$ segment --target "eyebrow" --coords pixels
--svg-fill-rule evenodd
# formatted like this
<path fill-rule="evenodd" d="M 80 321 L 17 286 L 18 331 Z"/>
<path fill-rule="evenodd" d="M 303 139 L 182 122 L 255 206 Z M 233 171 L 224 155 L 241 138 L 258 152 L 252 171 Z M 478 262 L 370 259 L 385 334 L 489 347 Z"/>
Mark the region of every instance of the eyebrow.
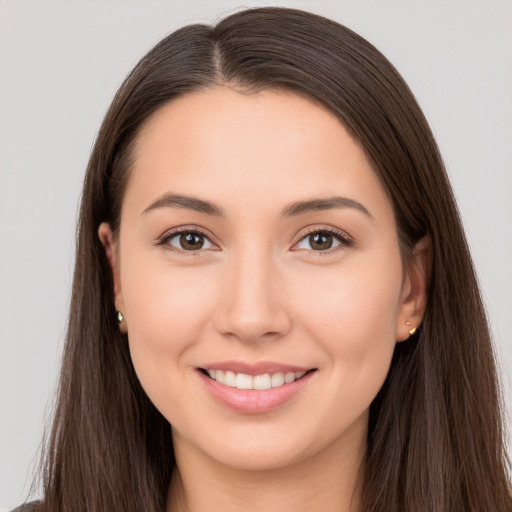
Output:
<path fill-rule="evenodd" d="M 148 206 L 143 212 L 143 215 L 153 210 L 166 207 L 175 208 L 181 208 L 188 209 L 209 215 L 216 216 L 223 216 L 223 210 L 219 207 L 210 202 L 189 196 L 168 193 L 163 195 Z"/>
<path fill-rule="evenodd" d="M 338 196 L 294 202 L 286 206 L 282 212 L 282 217 L 298 216 L 307 213 L 332 209 L 343 208 L 350 208 L 355 209 L 363 213 L 371 219 L 374 219 L 367 208 L 359 202 L 350 198 Z M 173 208 L 183 208 L 214 216 L 224 216 L 224 212 L 222 208 L 211 202 L 194 197 L 170 193 L 167 193 L 157 199 L 146 208 L 143 212 L 143 215 L 153 210 L 166 207 Z"/>
<path fill-rule="evenodd" d="M 373 217 L 365 206 L 359 202 L 350 198 L 338 196 L 334 196 L 329 198 L 315 199 L 312 200 L 295 202 L 285 207 L 282 213 L 283 216 L 296 216 L 311 212 L 333 209 L 340 208 L 351 208 L 360 211 L 373 220 Z"/>

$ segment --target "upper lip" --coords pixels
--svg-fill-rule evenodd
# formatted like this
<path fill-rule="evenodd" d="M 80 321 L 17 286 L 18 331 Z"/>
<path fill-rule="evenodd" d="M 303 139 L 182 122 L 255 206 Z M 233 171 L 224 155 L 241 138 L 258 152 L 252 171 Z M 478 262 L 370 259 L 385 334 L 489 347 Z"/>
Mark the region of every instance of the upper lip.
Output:
<path fill-rule="evenodd" d="M 253 376 L 257 375 L 261 375 L 266 373 L 271 374 L 280 372 L 284 373 L 291 372 L 297 373 L 315 369 L 313 368 L 280 363 L 279 362 L 265 361 L 250 363 L 242 361 L 231 361 L 225 361 L 206 364 L 199 368 L 206 370 L 216 370 L 231 371 L 235 373 L 241 373 Z"/>

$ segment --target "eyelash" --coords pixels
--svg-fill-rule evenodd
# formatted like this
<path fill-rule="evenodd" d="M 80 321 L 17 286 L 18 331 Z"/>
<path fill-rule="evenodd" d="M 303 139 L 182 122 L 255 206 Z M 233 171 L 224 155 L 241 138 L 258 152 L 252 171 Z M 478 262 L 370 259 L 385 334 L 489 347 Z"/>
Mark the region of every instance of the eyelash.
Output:
<path fill-rule="evenodd" d="M 340 243 L 336 246 L 327 250 L 306 250 L 312 257 L 321 256 L 327 256 L 341 250 L 352 247 L 354 245 L 354 241 L 344 232 L 331 227 L 315 228 L 308 231 L 304 234 L 301 237 L 294 245 L 295 246 L 312 235 L 315 234 L 326 234 L 332 237 Z M 298 251 L 302 249 L 294 249 Z"/>
<path fill-rule="evenodd" d="M 312 229 L 303 234 L 299 240 L 294 245 L 294 247 L 307 238 L 314 234 L 326 234 L 333 237 L 340 244 L 327 250 L 299 249 L 291 249 L 296 251 L 305 250 L 313 256 L 320 256 L 329 255 L 340 250 L 354 246 L 354 241 L 345 233 L 339 230 L 330 227 L 328 228 L 318 228 Z M 175 231 L 167 232 L 158 239 L 157 245 L 162 246 L 166 246 L 167 249 L 182 255 L 191 256 L 199 256 L 202 250 L 194 251 L 188 251 L 174 247 L 168 243 L 175 237 L 190 234 L 204 237 L 211 245 L 216 246 L 210 239 L 207 234 L 200 230 L 192 229 L 180 229 Z"/>

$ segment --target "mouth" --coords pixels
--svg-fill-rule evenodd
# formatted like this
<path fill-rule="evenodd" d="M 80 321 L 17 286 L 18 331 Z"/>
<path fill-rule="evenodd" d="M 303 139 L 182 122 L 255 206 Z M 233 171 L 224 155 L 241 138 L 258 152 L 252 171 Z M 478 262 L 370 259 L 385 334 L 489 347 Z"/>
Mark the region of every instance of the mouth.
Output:
<path fill-rule="evenodd" d="M 209 395 L 218 403 L 238 413 L 247 414 L 263 414 L 279 409 L 287 403 L 292 402 L 304 393 L 304 390 L 310 388 L 315 379 L 318 368 L 309 368 L 270 361 L 248 362 L 233 360 L 213 363 L 208 363 L 201 367 L 196 367 L 196 372 Z"/>
<path fill-rule="evenodd" d="M 210 379 L 228 387 L 235 388 L 241 390 L 251 390 L 262 391 L 282 387 L 297 381 L 303 378 L 310 373 L 317 371 L 316 368 L 298 371 L 279 371 L 271 373 L 270 372 L 253 375 L 229 370 L 206 368 L 199 368 L 199 371 Z"/>

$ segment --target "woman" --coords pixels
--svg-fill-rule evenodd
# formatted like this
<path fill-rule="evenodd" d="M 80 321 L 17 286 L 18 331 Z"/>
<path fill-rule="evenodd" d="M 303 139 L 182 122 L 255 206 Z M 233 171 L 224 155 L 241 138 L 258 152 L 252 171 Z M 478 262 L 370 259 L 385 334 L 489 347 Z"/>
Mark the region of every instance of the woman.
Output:
<path fill-rule="evenodd" d="M 251 510 L 452 511 L 504 511 L 512 509 L 494 363 L 487 324 L 470 257 L 442 161 L 425 119 L 408 88 L 389 62 L 365 40 L 334 22 L 296 10 L 271 8 L 249 10 L 230 16 L 214 27 L 189 26 L 164 39 L 140 62 L 121 87 L 103 123 L 89 163 L 83 193 L 72 303 L 56 416 L 48 450 L 42 510 Z"/>

